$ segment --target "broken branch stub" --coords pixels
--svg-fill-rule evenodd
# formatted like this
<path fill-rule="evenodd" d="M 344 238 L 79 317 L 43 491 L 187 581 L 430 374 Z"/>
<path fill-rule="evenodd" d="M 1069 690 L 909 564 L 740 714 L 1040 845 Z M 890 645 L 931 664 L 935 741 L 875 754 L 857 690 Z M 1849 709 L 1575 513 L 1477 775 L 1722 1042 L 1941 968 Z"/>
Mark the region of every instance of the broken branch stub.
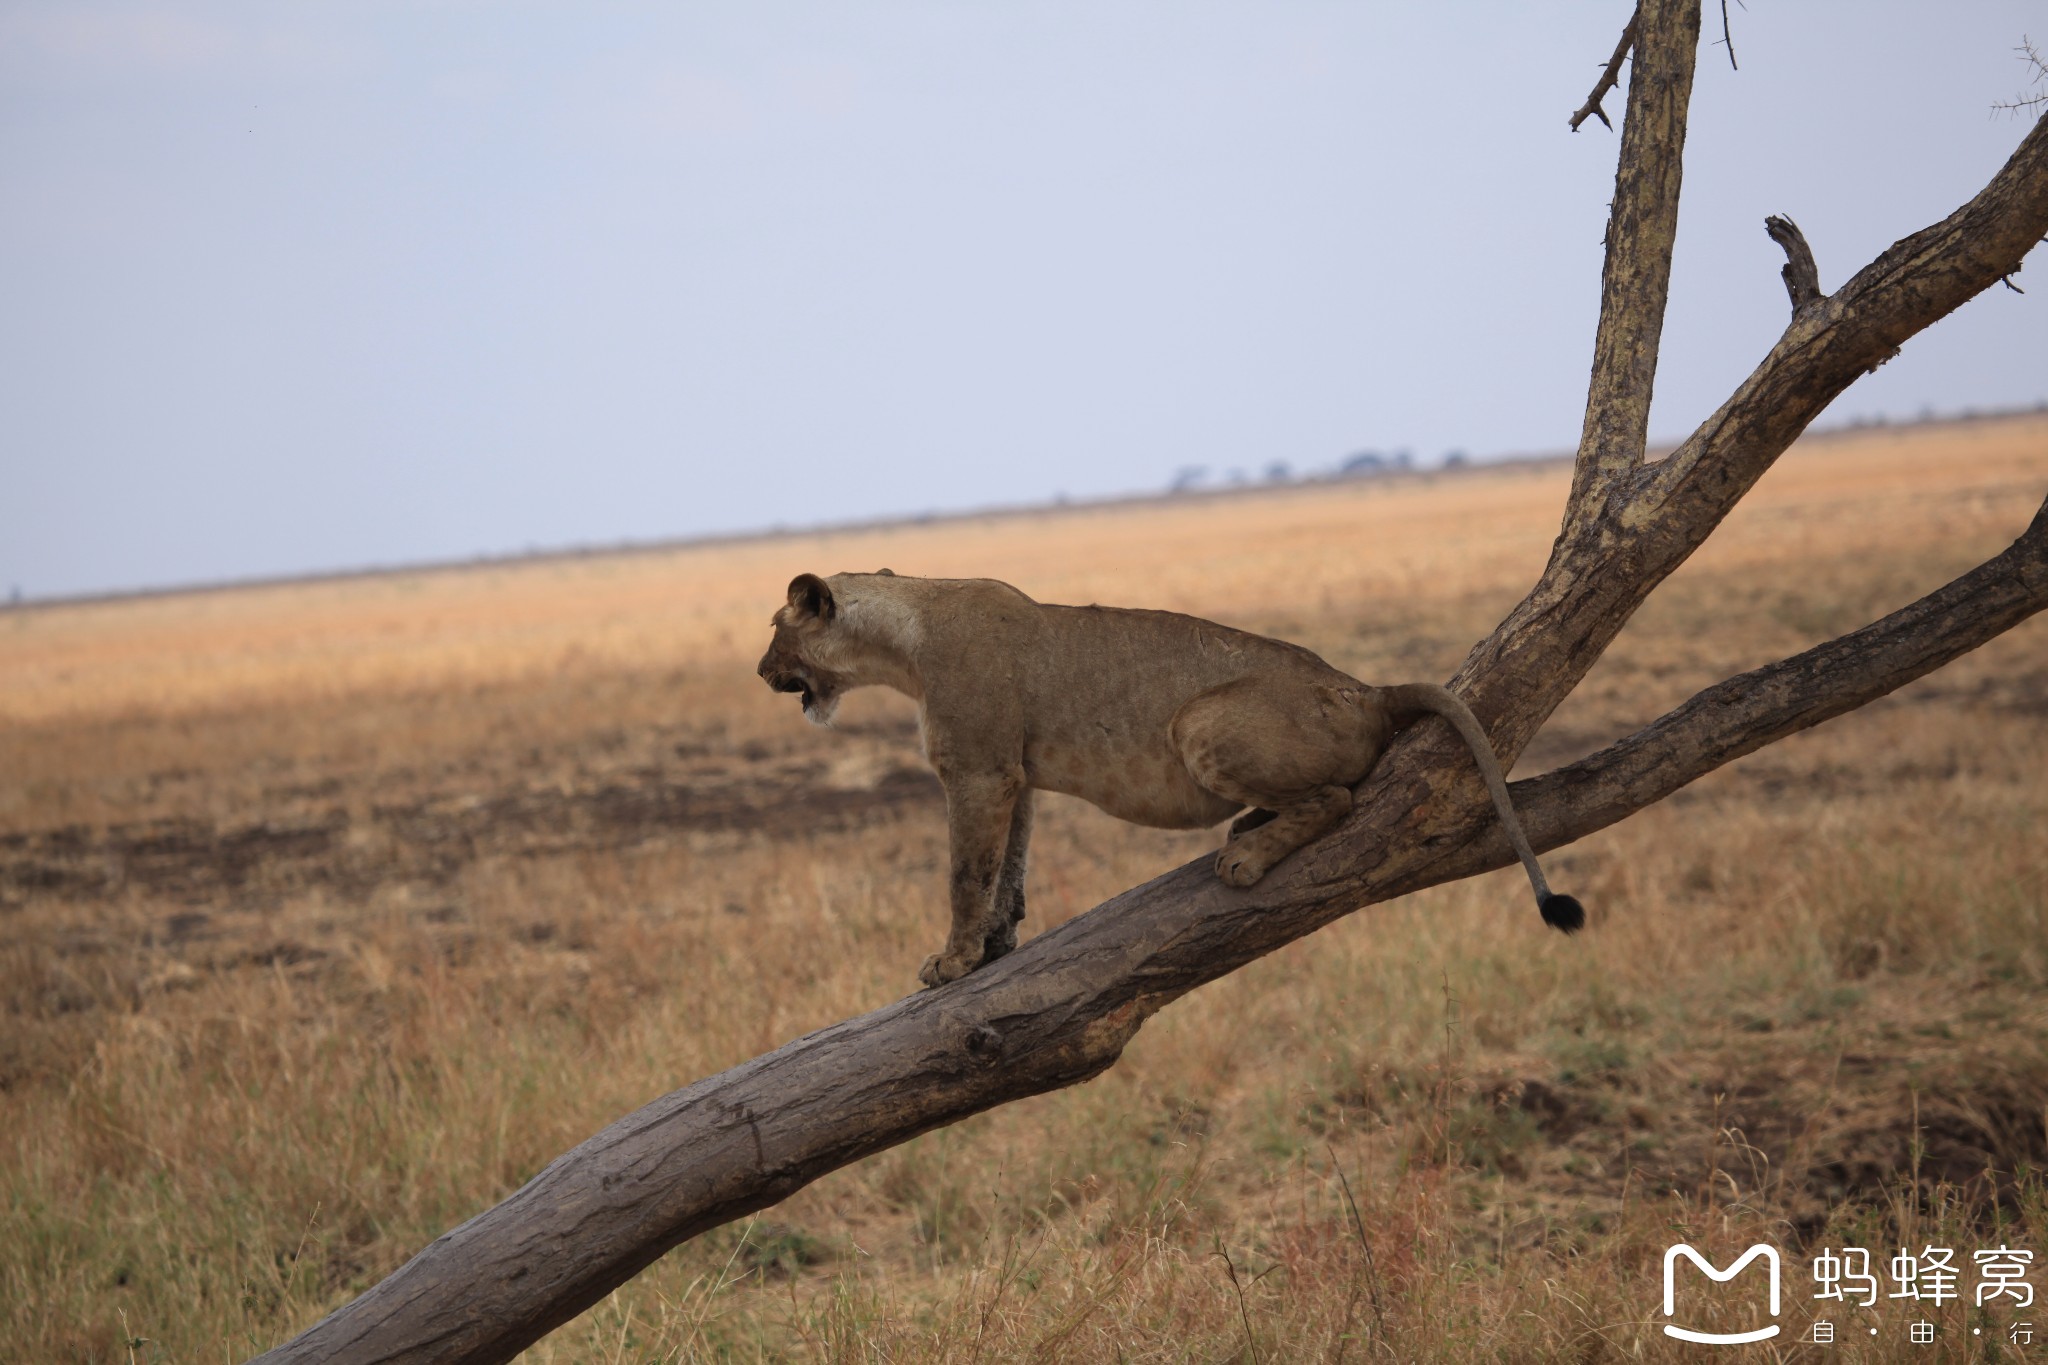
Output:
<path fill-rule="evenodd" d="M 1788 216 L 1772 215 L 1765 219 L 1767 233 L 1782 249 L 1787 259 L 1781 271 L 1794 315 L 1822 298 L 1816 263 L 1811 249 L 1799 228 Z"/>

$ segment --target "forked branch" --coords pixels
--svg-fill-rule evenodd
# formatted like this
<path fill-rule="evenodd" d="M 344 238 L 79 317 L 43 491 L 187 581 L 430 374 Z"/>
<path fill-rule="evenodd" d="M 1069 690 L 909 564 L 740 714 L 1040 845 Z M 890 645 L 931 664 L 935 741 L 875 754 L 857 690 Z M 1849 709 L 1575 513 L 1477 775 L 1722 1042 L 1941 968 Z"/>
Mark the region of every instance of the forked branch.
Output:
<path fill-rule="evenodd" d="M 1641 470 L 1628 519 L 1645 527 L 1684 527 L 1679 538 L 1697 545 L 1800 432 L 1849 384 L 1895 355 L 1904 341 L 2018 269 L 2029 252 L 2048 232 L 2048 121 L 2038 121 L 1983 190 L 1947 218 L 1897 242 L 1833 293 L 1800 311 L 1774 348 L 1727 401 L 1665 460 Z"/>
<path fill-rule="evenodd" d="M 1538 812 L 1524 819 L 1531 842 L 1546 850 L 1614 823 L 1728 762 L 1882 697 L 1964 655 L 2048 607 L 2048 502 L 2007 551 L 1919 600 L 1860 630 L 1706 689 L 1640 731 L 1570 766 L 1511 786 L 1518 809 Z M 1514 860 L 1503 844 L 1498 866 Z"/>
<path fill-rule="evenodd" d="M 1568 510 L 1566 531 L 1536 587 L 1491 636 L 1474 648 L 1452 682 L 1488 727 L 1499 755 L 1510 764 L 1547 716 L 1587 671 L 1649 593 L 1691 555 L 1802 431 L 1853 381 L 1896 353 L 1901 343 L 2013 272 L 2048 231 L 2048 120 L 2037 122 L 1985 189 L 1948 217 L 1896 243 L 1834 292 L 1797 313 L 1784 334 L 1732 396 L 1665 459 L 1640 466 L 1610 492 L 1601 516 L 1576 537 Z M 1428 762 L 1448 764 L 1451 749 L 1429 753 Z"/>

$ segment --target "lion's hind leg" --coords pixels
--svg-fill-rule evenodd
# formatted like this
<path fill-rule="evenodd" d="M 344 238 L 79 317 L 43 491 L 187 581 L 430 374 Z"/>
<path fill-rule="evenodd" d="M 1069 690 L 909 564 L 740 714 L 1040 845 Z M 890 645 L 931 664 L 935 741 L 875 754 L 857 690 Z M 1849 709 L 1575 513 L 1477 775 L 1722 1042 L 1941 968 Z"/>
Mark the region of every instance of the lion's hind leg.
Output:
<path fill-rule="evenodd" d="M 1284 857 L 1320 837 L 1343 820 L 1352 808 L 1353 798 L 1349 788 L 1332 784 L 1314 788 L 1276 813 L 1274 818 L 1249 831 L 1231 836 L 1217 854 L 1216 869 L 1221 880 L 1241 888 L 1253 885 Z M 1283 804 L 1275 795 L 1255 794 L 1251 799 L 1268 806 Z M 1219 794 L 1236 796 L 1218 787 Z"/>
<path fill-rule="evenodd" d="M 1277 812 L 1256 805 L 1241 813 L 1231 821 L 1228 831 L 1228 837 L 1233 838 L 1250 832 L 1268 823 L 1276 818 Z"/>
<path fill-rule="evenodd" d="M 1263 675 L 1227 684 L 1191 699 L 1176 712 L 1170 728 L 1171 739 L 1192 776 L 1202 787 L 1249 809 L 1235 821 L 1215 863 L 1219 877 L 1236 887 L 1252 886 L 1283 858 L 1327 832 L 1349 815 L 1353 802 L 1349 785 L 1363 778 L 1385 741 L 1385 726 L 1373 709 L 1360 707 L 1349 690 L 1281 675 Z"/>

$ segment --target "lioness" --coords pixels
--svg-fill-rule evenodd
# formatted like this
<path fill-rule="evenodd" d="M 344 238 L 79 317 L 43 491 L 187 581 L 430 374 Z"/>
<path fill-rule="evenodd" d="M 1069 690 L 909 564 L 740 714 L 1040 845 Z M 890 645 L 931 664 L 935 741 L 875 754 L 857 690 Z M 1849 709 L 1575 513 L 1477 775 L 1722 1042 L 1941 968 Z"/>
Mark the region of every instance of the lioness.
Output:
<path fill-rule="evenodd" d="M 919 979 L 935 988 L 1011 951 L 1024 910 L 1025 865 L 1034 788 L 1072 794 L 1124 820 L 1162 828 L 1202 828 L 1237 813 L 1215 865 L 1220 878 L 1237 887 L 1250 887 L 1281 859 L 1338 824 L 1399 722 L 1427 712 L 1448 718 L 1469 746 L 1534 888 L 1544 920 L 1569 933 L 1584 923 L 1577 900 L 1550 892 L 1511 806 L 1503 776 L 1484 732 L 1463 701 L 1433 684 L 1372 687 L 1341 673 L 1305 648 L 1173 612 L 1041 604 L 999 580 L 912 578 L 885 569 L 873 574 L 800 575 L 792 581 L 758 672 L 774 691 L 800 693 L 806 718 L 828 725 L 846 690 L 876 684 L 892 687 L 918 702 L 923 746 L 945 789 L 951 850 L 951 926 L 944 950 L 925 961 Z"/>

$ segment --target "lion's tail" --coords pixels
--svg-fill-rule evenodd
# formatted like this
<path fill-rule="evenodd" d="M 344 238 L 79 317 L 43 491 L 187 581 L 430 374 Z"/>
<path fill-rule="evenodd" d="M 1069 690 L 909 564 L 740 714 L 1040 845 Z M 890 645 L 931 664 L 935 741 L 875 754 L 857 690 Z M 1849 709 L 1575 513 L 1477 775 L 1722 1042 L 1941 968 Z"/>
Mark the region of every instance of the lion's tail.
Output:
<path fill-rule="evenodd" d="M 1488 788 L 1511 843 L 1530 879 L 1542 917 L 1548 924 L 1566 933 L 1575 932 L 1585 924 L 1585 910 L 1573 896 L 1552 892 L 1529 845 L 1510 798 L 1504 776 L 1486 734 L 1469 707 L 1455 695 L 1435 684 L 1406 684 L 1379 689 L 1389 709 L 1396 717 L 1425 713 L 1437 714 L 1449 721 L 1468 746 Z"/>

